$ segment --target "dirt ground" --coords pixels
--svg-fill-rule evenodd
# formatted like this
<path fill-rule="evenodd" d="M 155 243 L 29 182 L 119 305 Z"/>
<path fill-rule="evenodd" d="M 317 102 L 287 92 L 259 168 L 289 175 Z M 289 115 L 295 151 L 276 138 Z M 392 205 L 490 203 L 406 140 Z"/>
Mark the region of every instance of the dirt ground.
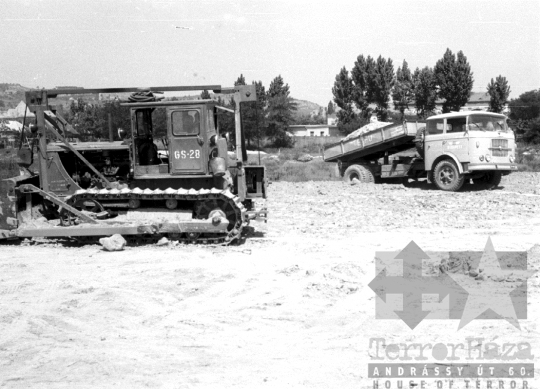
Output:
<path fill-rule="evenodd" d="M 496 250 L 529 250 L 529 267 L 540 269 L 540 237 L 540 173 L 517 173 L 503 179 L 502 189 L 487 191 L 464 190 L 458 193 L 446 193 L 424 186 L 411 188 L 390 184 L 348 186 L 342 182 L 274 183 L 269 187 L 269 223 L 255 223 L 244 243 L 228 247 L 178 246 L 127 247 L 124 252 L 102 252 L 100 245 L 78 246 L 51 241 L 39 241 L 0 246 L 0 385 L 17 388 L 38 387 L 100 388 L 105 387 L 198 388 L 272 388 L 295 387 L 320 388 L 373 388 L 373 379 L 367 376 L 367 364 L 374 361 L 370 338 L 385 338 L 387 343 L 414 342 L 465 342 L 466 337 L 481 336 L 488 342 L 530 342 L 535 359 L 540 355 L 539 328 L 539 272 L 529 279 L 528 319 L 520 320 L 521 332 L 504 320 L 474 320 L 459 331 L 457 320 L 425 320 L 413 331 L 400 320 L 379 320 L 375 318 L 375 293 L 367 286 L 375 276 L 375 252 L 401 250 L 412 240 L 425 251 L 483 250 L 489 236 Z M 528 379 L 528 387 L 537 388 L 540 378 Z M 463 381 L 457 381 L 453 388 L 465 387 Z"/>

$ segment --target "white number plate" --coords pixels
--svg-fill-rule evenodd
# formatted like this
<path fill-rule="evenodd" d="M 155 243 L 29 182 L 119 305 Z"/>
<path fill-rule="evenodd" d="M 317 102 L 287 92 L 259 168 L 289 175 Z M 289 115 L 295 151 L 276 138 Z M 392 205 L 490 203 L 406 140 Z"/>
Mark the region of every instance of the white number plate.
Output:
<path fill-rule="evenodd" d="M 174 153 L 174 158 L 177 159 L 199 159 L 200 157 L 200 150 L 176 150 Z"/>

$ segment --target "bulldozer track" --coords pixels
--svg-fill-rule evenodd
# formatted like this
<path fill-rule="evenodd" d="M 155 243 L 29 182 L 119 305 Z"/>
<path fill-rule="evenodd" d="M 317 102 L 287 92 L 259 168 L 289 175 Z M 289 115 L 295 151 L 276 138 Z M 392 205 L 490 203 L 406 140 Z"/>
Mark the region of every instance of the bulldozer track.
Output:
<path fill-rule="evenodd" d="M 219 209 L 229 221 L 228 231 L 226 234 L 206 233 L 159 234 L 129 236 L 125 239 L 131 244 L 154 243 L 165 235 L 172 240 L 185 243 L 206 244 L 229 244 L 240 237 L 243 226 L 248 223 L 244 222 L 246 209 L 238 197 L 233 194 L 228 190 L 212 189 L 203 189 L 199 190 L 191 189 L 175 189 L 169 188 L 164 190 L 158 189 L 153 190 L 136 188 L 132 189 L 98 189 L 78 190 L 72 195 L 65 198 L 66 203 L 73 206 L 81 201 L 88 200 L 98 201 L 107 209 L 107 202 L 121 201 L 136 204 L 145 201 L 164 201 L 170 200 L 196 202 L 196 218 L 206 219 L 210 210 Z M 80 237 L 79 241 L 95 241 L 96 237 Z M 139 210 L 145 210 L 142 206 Z"/>

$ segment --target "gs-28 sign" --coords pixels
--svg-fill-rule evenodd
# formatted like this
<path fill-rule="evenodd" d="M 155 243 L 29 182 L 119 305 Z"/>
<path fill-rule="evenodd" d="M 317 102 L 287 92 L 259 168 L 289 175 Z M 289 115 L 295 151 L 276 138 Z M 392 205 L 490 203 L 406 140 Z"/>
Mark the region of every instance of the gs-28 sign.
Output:
<path fill-rule="evenodd" d="M 200 150 L 176 150 L 174 153 L 174 158 L 177 159 L 196 159 L 200 158 Z"/>

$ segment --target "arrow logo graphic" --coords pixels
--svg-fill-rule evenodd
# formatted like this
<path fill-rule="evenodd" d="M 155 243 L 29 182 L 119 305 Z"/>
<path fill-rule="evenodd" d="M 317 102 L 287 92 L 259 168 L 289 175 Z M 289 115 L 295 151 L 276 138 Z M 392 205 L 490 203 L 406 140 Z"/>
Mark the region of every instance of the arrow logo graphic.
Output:
<path fill-rule="evenodd" d="M 435 277 L 422 275 L 422 260 L 431 258 L 412 240 L 395 258 L 402 260 L 403 276 L 387 276 L 387 271 L 385 267 L 370 283 L 369 286 L 385 303 L 387 294 L 401 294 L 403 297 L 403 309 L 393 311 L 413 330 L 431 312 L 422 310 L 422 294 L 438 294 L 440 304 L 446 296 L 450 296 L 450 311 L 453 312 L 459 311 L 459 315 L 463 309 L 462 301 L 466 298 L 467 292 L 449 276 L 445 273 Z"/>

